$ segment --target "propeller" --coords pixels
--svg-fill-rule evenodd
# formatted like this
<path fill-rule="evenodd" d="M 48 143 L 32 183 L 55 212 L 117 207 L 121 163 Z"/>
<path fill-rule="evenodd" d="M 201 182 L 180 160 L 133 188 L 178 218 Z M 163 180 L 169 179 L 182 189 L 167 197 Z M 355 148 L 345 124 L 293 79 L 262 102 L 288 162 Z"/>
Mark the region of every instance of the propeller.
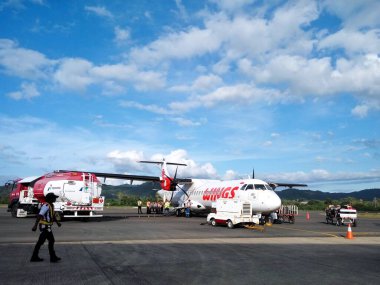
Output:
<path fill-rule="evenodd" d="M 178 184 L 178 182 L 176 178 L 177 176 L 178 167 L 177 165 L 175 173 L 174 178 L 169 177 L 165 172 L 164 174 L 170 181 L 170 191 L 172 191 L 172 193 L 170 201 L 172 200 L 174 193 L 175 190 L 176 192 L 177 186 L 189 199 L 189 196 L 185 190 L 181 187 Z"/>

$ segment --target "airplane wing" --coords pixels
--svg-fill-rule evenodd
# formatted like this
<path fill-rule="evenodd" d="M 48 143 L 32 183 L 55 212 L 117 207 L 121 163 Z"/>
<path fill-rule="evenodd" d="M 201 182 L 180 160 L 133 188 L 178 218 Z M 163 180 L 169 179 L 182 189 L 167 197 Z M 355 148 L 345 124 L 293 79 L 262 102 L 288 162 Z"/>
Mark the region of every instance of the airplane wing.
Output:
<path fill-rule="evenodd" d="M 286 183 L 270 182 L 268 183 L 274 190 L 277 187 L 287 187 L 291 188 L 296 187 L 305 187 L 309 186 L 306 184 L 302 184 Z"/>
<path fill-rule="evenodd" d="M 135 181 L 160 182 L 161 178 L 157 176 L 134 175 L 125 174 L 107 173 L 97 172 L 87 171 L 67 170 L 59 170 L 56 172 L 78 172 L 91 173 L 98 177 L 101 177 L 105 179 L 108 178 L 121 179 Z M 191 183 L 193 179 L 183 178 L 176 178 L 176 182 L 180 184 Z"/>
<path fill-rule="evenodd" d="M 160 177 L 156 176 L 133 175 L 126 174 L 106 173 L 97 172 L 87 171 L 67 170 L 59 170 L 56 172 L 78 172 L 91 173 L 98 177 L 108 178 L 123 179 L 128 180 L 132 180 L 156 182 L 160 182 Z"/>

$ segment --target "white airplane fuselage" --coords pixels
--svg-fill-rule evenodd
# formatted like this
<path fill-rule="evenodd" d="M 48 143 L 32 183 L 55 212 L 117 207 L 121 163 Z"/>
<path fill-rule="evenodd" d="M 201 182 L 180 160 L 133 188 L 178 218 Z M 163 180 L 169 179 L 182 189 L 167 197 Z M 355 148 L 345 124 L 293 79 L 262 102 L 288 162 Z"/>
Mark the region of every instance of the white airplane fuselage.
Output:
<path fill-rule="evenodd" d="M 254 213 L 268 214 L 280 208 L 281 204 L 281 200 L 279 197 L 265 181 L 257 179 L 227 180 L 229 181 L 193 179 L 191 184 L 178 185 L 185 191 L 183 191 L 177 187 L 176 191 L 159 190 L 158 193 L 163 200 L 170 200 L 173 207 L 183 207 L 186 201 L 190 200 L 192 211 L 210 211 L 213 202 L 214 202 L 219 198 L 236 199 L 240 199 L 243 201 L 250 201 Z"/>

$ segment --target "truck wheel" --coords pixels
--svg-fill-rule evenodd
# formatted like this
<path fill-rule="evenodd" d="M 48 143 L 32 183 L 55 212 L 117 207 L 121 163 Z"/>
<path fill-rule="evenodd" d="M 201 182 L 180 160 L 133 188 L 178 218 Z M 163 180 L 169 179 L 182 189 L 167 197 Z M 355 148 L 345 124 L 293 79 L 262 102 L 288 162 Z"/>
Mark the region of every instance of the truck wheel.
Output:
<path fill-rule="evenodd" d="M 212 226 L 216 226 L 217 224 L 215 219 L 211 219 L 211 221 L 210 221 Z"/>
<path fill-rule="evenodd" d="M 18 207 L 17 203 L 15 204 L 13 204 L 11 208 L 11 216 L 13 217 L 17 217 L 17 213 Z"/>
<path fill-rule="evenodd" d="M 231 220 L 228 220 L 227 222 L 227 226 L 229 229 L 233 229 L 234 227 L 234 225 Z"/>

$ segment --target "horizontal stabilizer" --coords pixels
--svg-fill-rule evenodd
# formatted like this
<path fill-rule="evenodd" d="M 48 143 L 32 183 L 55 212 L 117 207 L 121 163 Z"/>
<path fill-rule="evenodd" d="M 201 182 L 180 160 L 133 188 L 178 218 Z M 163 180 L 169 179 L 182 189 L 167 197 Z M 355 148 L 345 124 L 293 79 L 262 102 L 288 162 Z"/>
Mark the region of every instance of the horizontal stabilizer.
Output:
<path fill-rule="evenodd" d="M 165 162 L 163 161 L 138 161 L 141 163 L 156 164 L 162 165 Z M 183 166 L 187 166 L 186 164 L 180 163 L 166 162 L 167 165 L 172 165 Z"/>
<path fill-rule="evenodd" d="M 309 185 L 305 184 L 301 184 L 287 183 L 282 183 L 272 182 L 267 183 L 274 189 L 277 187 L 287 187 L 291 188 L 296 187 L 306 187 Z"/>

